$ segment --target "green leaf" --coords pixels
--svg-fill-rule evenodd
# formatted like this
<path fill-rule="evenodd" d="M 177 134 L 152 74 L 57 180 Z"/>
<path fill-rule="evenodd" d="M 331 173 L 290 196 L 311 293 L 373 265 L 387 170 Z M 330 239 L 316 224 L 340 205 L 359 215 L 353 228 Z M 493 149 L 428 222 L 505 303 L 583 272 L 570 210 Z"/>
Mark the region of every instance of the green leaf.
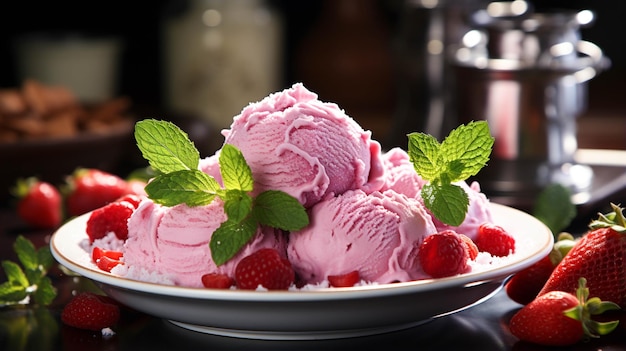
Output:
<path fill-rule="evenodd" d="M 251 170 L 240 150 L 229 144 L 225 144 L 220 151 L 219 162 L 221 175 L 226 189 L 235 189 L 249 192 L 253 190 L 253 178 Z"/>
<path fill-rule="evenodd" d="M 210 204 L 216 196 L 220 194 L 222 189 L 215 179 L 200 170 L 182 170 L 158 176 L 146 185 L 145 190 L 149 197 L 155 202 L 167 206 L 174 206 L 185 202 L 189 206 L 198 206 Z"/>
<path fill-rule="evenodd" d="M 465 214 L 469 203 L 469 199 L 467 193 L 459 186 L 452 184 L 444 184 L 440 185 L 428 183 L 422 188 L 422 197 L 427 208 L 442 222 L 453 226 L 457 226 L 461 224 L 465 218 Z"/>
<path fill-rule="evenodd" d="M 138 146 L 143 156 L 155 170 L 164 173 L 168 173 L 183 170 L 194 170 L 198 168 L 199 160 L 199 152 L 189 138 L 188 135 L 171 122 L 146 119 L 136 123 L 134 135 Z"/>
<path fill-rule="evenodd" d="M 486 165 L 489 158 L 494 141 L 494 137 L 491 137 L 488 125 L 485 121 L 473 121 L 466 125 L 462 125 L 450 132 L 441 145 L 440 152 L 445 164 L 449 165 L 447 168 L 454 171 L 454 177 L 450 177 L 450 182 L 455 182 L 464 180 L 476 174 Z"/>
<path fill-rule="evenodd" d="M 451 187 L 452 183 L 463 181 L 479 172 L 486 164 L 489 159 L 494 140 L 489 131 L 487 121 L 475 121 L 462 125 L 451 131 L 441 144 L 432 136 L 421 133 L 410 133 L 408 149 L 409 157 L 417 173 L 428 182 L 429 186 L 422 189 L 421 194 L 428 208 L 436 218 L 444 223 L 455 226 L 460 224 L 465 219 L 469 204 L 468 196 L 463 189 Z"/>
<path fill-rule="evenodd" d="M 28 280 L 21 267 L 17 264 L 10 261 L 6 260 L 2 262 L 2 266 L 7 277 L 8 281 L 11 285 L 26 287 L 30 285 Z"/>
<path fill-rule="evenodd" d="M 275 190 L 269 190 L 261 193 L 255 198 L 254 211 L 255 216 L 261 224 L 288 231 L 295 231 L 301 229 L 309 224 L 309 220 L 308 215 L 304 207 L 293 197 L 284 192 Z"/>
<path fill-rule="evenodd" d="M 560 184 L 552 184 L 545 187 L 541 192 L 538 197 L 533 210 L 534 216 L 545 224 L 555 235 L 565 229 L 575 217 L 577 213 L 576 207 L 571 200 L 571 191 L 566 187 Z"/>
<path fill-rule="evenodd" d="M 23 300 L 28 296 L 27 290 L 27 286 L 23 286 L 18 284 L 12 284 L 8 281 L 0 284 L 0 305 L 7 305 L 14 304 L 18 303 Z"/>
<path fill-rule="evenodd" d="M 52 265 L 56 263 L 56 261 L 51 253 L 50 246 L 46 245 L 44 245 L 37 250 L 37 260 L 40 266 L 42 267 L 43 271 L 47 272 L 52 266 Z"/>
<path fill-rule="evenodd" d="M 218 266 L 223 264 L 235 255 L 256 233 L 258 226 L 256 221 L 251 216 L 238 223 L 229 219 L 222 224 L 212 235 L 209 245 L 214 263 Z"/>
<path fill-rule="evenodd" d="M 413 164 L 416 171 L 424 180 L 432 181 L 438 178 L 441 172 L 442 162 L 439 151 L 440 145 L 438 141 L 431 135 L 420 133 L 412 133 L 407 136 L 409 141 L 408 148 L 408 152 L 410 160 Z"/>
<path fill-rule="evenodd" d="M 46 306 L 53 302 L 55 298 L 57 293 L 56 289 L 53 285 L 49 277 L 46 276 L 41 279 L 38 284 L 34 294 L 34 299 L 37 304 L 44 306 Z"/>
<path fill-rule="evenodd" d="M 250 214 L 252 210 L 253 202 L 253 198 L 243 191 L 239 190 L 227 190 L 224 202 L 224 210 L 227 215 L 228 219 L 236 222 L 240 222 Z"/>
<path fill-rule="evenodd" d="M 38 269 L 38 265 L 39 267 L 37 252 L 33 243 L 21 235 L 19 235 L 16 239 L 14 243 L 13 248 L 18 257 L 19 261 L 26 270 L 30 270 L 32 271 Z"/>

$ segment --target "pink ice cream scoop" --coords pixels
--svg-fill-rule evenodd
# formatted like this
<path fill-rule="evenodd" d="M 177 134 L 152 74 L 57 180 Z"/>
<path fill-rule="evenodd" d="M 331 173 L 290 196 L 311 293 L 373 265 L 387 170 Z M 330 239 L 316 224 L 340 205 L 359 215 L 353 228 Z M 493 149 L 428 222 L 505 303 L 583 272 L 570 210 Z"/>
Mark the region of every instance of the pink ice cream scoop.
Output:
<path fill-rule="evenodd" d="M 124 256 L 125 266 L 133 268 L 124 272 L 127 278 L 145 281 L 150 279 L 144 276 L 133 276 L 140 274 L 148 274 L 161 276 L 176 285 L 190 287 L 202 287 L 201 276 L 207 273 L 223 273 L 232 277 L 237 263 L 244 257 L 261 248 L 268 247 L 274 248 L 286 256 L 286 238 L 284 233 L 270 228 L 259 229 L 251 241 L 244 246 L 232 259 L 218 267 L 211 258 L 209 243 L 213 233 L 226 219 L 222 200 L 216 199 L 210 204 L 205 206 L 191 207 L 183 204 L 172 207 L 165 207 L 148 200 L 143 200 L 128 222 L 128 238 L 124 245 Z"/>
<path fill-rule="evenodd" d="M 380 143 L 371 139 L 371 131 L 366 131 L 335 104 L 322 102 L 317 99 L 317 95 L 298 83 L 283 91 L 275 93 L 256 103 L 252 103 L 243 109 L 239 115 L 234 117 L 231 128 L 221 131 L 225 138 L 225 143 L 234 145 L 241 150 L 252 171 L 255 182 L 255 193 L 270 189 L 284 191 L 297 199 L 307 208 L 324 199 L 335 196 L 352 189 L 362 189 L 368 192 L 380 189 L 383 179 L 383 172 Z"/>
<path fill-rule="evenodd" d="M 362 279 L 373 282 L 387 283 L 425 278 L 417 257 L 418 247 L 426 236 L 436 232 L 432 219 L 417 199 L 404 196 L 393 191 L 366 193 L 361 190 L 353 190 L 336 197 L 322 201 L 311 209 L 311 224 L 301 231 L 291 233 L 287 250 L 288 257 L 298 275 L 307 283 L 317 283 L 327 279 L 328 275 L 344 274 L 357 269 Z"/>
<path fill-rule="evenodd" d="M 419 197 L 419 193 L 426 182 L 422 177 L 418 175 L 411 161 L 407 152 L 400 148 L 393 148 L 382 155 L 385 172 L 385 181 L 381 191 L 390 189 L 413 198 Z"/>

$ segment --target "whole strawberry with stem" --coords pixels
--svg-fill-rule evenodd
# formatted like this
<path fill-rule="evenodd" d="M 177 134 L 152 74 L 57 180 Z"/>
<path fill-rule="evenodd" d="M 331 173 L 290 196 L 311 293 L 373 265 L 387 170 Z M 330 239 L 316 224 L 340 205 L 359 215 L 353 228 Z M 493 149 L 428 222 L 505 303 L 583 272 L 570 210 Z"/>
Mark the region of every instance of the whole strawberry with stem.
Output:
<path fill-rule="evenodd" d="M 62 196 L 59 190 L 51 184 L 33 177 L 25 179 L 18 179 L 16 186 L 13 190 L 13 194 L 18 198 L 17 207 L 17 214 L 24 222 L 36 228 L 45 229 L 50 229 L 58 227 L 61 223 L 63 218 L 62 203 Z"/>
<path fill-rule="evenodd" d="M 591 222 L 587 233 L 581 237 L 555 268 L 548 280 L 539 293 L 541 295 L 557 290 L 573 293 L 577 290 L 579 277 L 587 278 L 587 285 L 592 294 L 603 300 L 616 302 L 622 308 L 626 308 L 626 220 L 623 214 L 623 209 L 617 205 L 611 204 L 613 211 L 605 215 L 600 214 L 598 219 Z"/>
<path fill-rule="evenodd" d="M 124 179 L 114 174 L 97 169 L 87 168 L 79 168 L 71 175 L 67 177 L 66 194 L 66 203 L 67 211 L 70 216 L 77 216 L 99 208 L 129 193 L 128 184 Z"/>
<path fill-rule="evenodd" d="M 521 340 L 537 344 L 553 346 L 565 346 L 574 344 L 586 338 L 596 338 L 611 333 L 618 325 L 618 321 L 599 322 L 592 319 L 593 315 L 600 315 L 606 311 L 620 309 L 615 303 L 608 301 L 603 301 L 597 297 L 589 298 L 589 290 L 586 285 L 586 278 L 579 278 L 576 295 L 562 291 L 551 291 L 538 297 L 514 314 L 509 323 L 510 332 Z"/>

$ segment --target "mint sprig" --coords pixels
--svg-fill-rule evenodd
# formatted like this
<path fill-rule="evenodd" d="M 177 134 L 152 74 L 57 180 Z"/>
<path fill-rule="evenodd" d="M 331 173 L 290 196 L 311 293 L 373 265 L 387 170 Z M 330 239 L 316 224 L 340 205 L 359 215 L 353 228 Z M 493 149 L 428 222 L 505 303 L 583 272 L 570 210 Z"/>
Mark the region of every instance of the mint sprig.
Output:
<path fill-rule="evenodd" d="M 46 306 L 50 304 L 55 298 L 57 293 L 47 273 L 54 262 L 49 246 L 44 246 L 38 249 L 36 249 L 33 243 L 21 235 L 16 238 L 13 248 L 18 257 L 20 264 L 7 260 L 2 260 L 2 265 L 4 272 L 8 280 L 0 285 L 0 305 L 25 304 L 30 302 L 30 298 L 34 299 L 35 304 Z"/>
<path fill-rule="evenodd" d="M 422 178 L 428 181 L 420 191 L 426 207 L 442 222 L 450 225 L 457 226 L 461 224 L 465 218 L 469 204 L 468 194 L 460 187 L 452 183 L 465 180 L 470 177 L 477 174 L 486 164 L 489 159 L 494 140 L 490 134 L 488 125 L 486 121 L 474 121 L 453 129 L 441 144 L 431 135 L 416 132 L 408 135 L 408 153 L 416 171 Z"/>
<path fill-rule="evenodd" d="M 227 218 L 213 234 L 209 245 L 213 260 L 218 266 L 226 262 L 240 250 L 255 234 L 259 225 L 269 226 L 287 231 L 298 230 L 308 225 L 309 219 L 305 209 L 296 199 L 284 192 L 276 190 L 265 191 L 254 197 L 249 194 L 253 191 L 254 180 L 252 172 L 241 151 L 231 144 L 225 144 L 220 151 L 219 158 L 220 172 L 224 184 L 224 188 L 212 177 L 198 169 L 200 159 L 198 151 L 186 133 L 170 122 L 147 119 L 136 123 L 135 138 L 143 156 L 158 173 L 146 186 L 145 191 L 154 202 L 167 206 L 173 206 L 184 203 L 191 207 L 196 206 L 208 205 L 218 196 L 224 203 L 224 208 Z"/>

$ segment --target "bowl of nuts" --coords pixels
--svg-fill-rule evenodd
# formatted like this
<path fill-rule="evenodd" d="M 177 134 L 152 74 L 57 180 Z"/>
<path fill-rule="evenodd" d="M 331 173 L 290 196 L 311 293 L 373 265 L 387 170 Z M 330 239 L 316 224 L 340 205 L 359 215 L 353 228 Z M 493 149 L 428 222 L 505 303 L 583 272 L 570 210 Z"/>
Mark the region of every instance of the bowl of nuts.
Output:
<path fill-rule="evenodd" d="M 131 103 L 129 98 L 119 97 L 96 104 L 86 105 L 79 102 L 71 91 L 61 86 L 47 86 L 35 80 L 25 80 L 21 87 L 0 89 L 0 164 L 3 170 L 0 174 L 0 205 L 6 205 L 11 198 L 10 190 L 16 183 L 18 178 L 35 177 L 58 185 L 78 167 L 97 168 L 112 172 L 116 171 L 123 161 L 124 156 L 134 149 L 133 137 L 134 119 L 129 111 Z"/>

